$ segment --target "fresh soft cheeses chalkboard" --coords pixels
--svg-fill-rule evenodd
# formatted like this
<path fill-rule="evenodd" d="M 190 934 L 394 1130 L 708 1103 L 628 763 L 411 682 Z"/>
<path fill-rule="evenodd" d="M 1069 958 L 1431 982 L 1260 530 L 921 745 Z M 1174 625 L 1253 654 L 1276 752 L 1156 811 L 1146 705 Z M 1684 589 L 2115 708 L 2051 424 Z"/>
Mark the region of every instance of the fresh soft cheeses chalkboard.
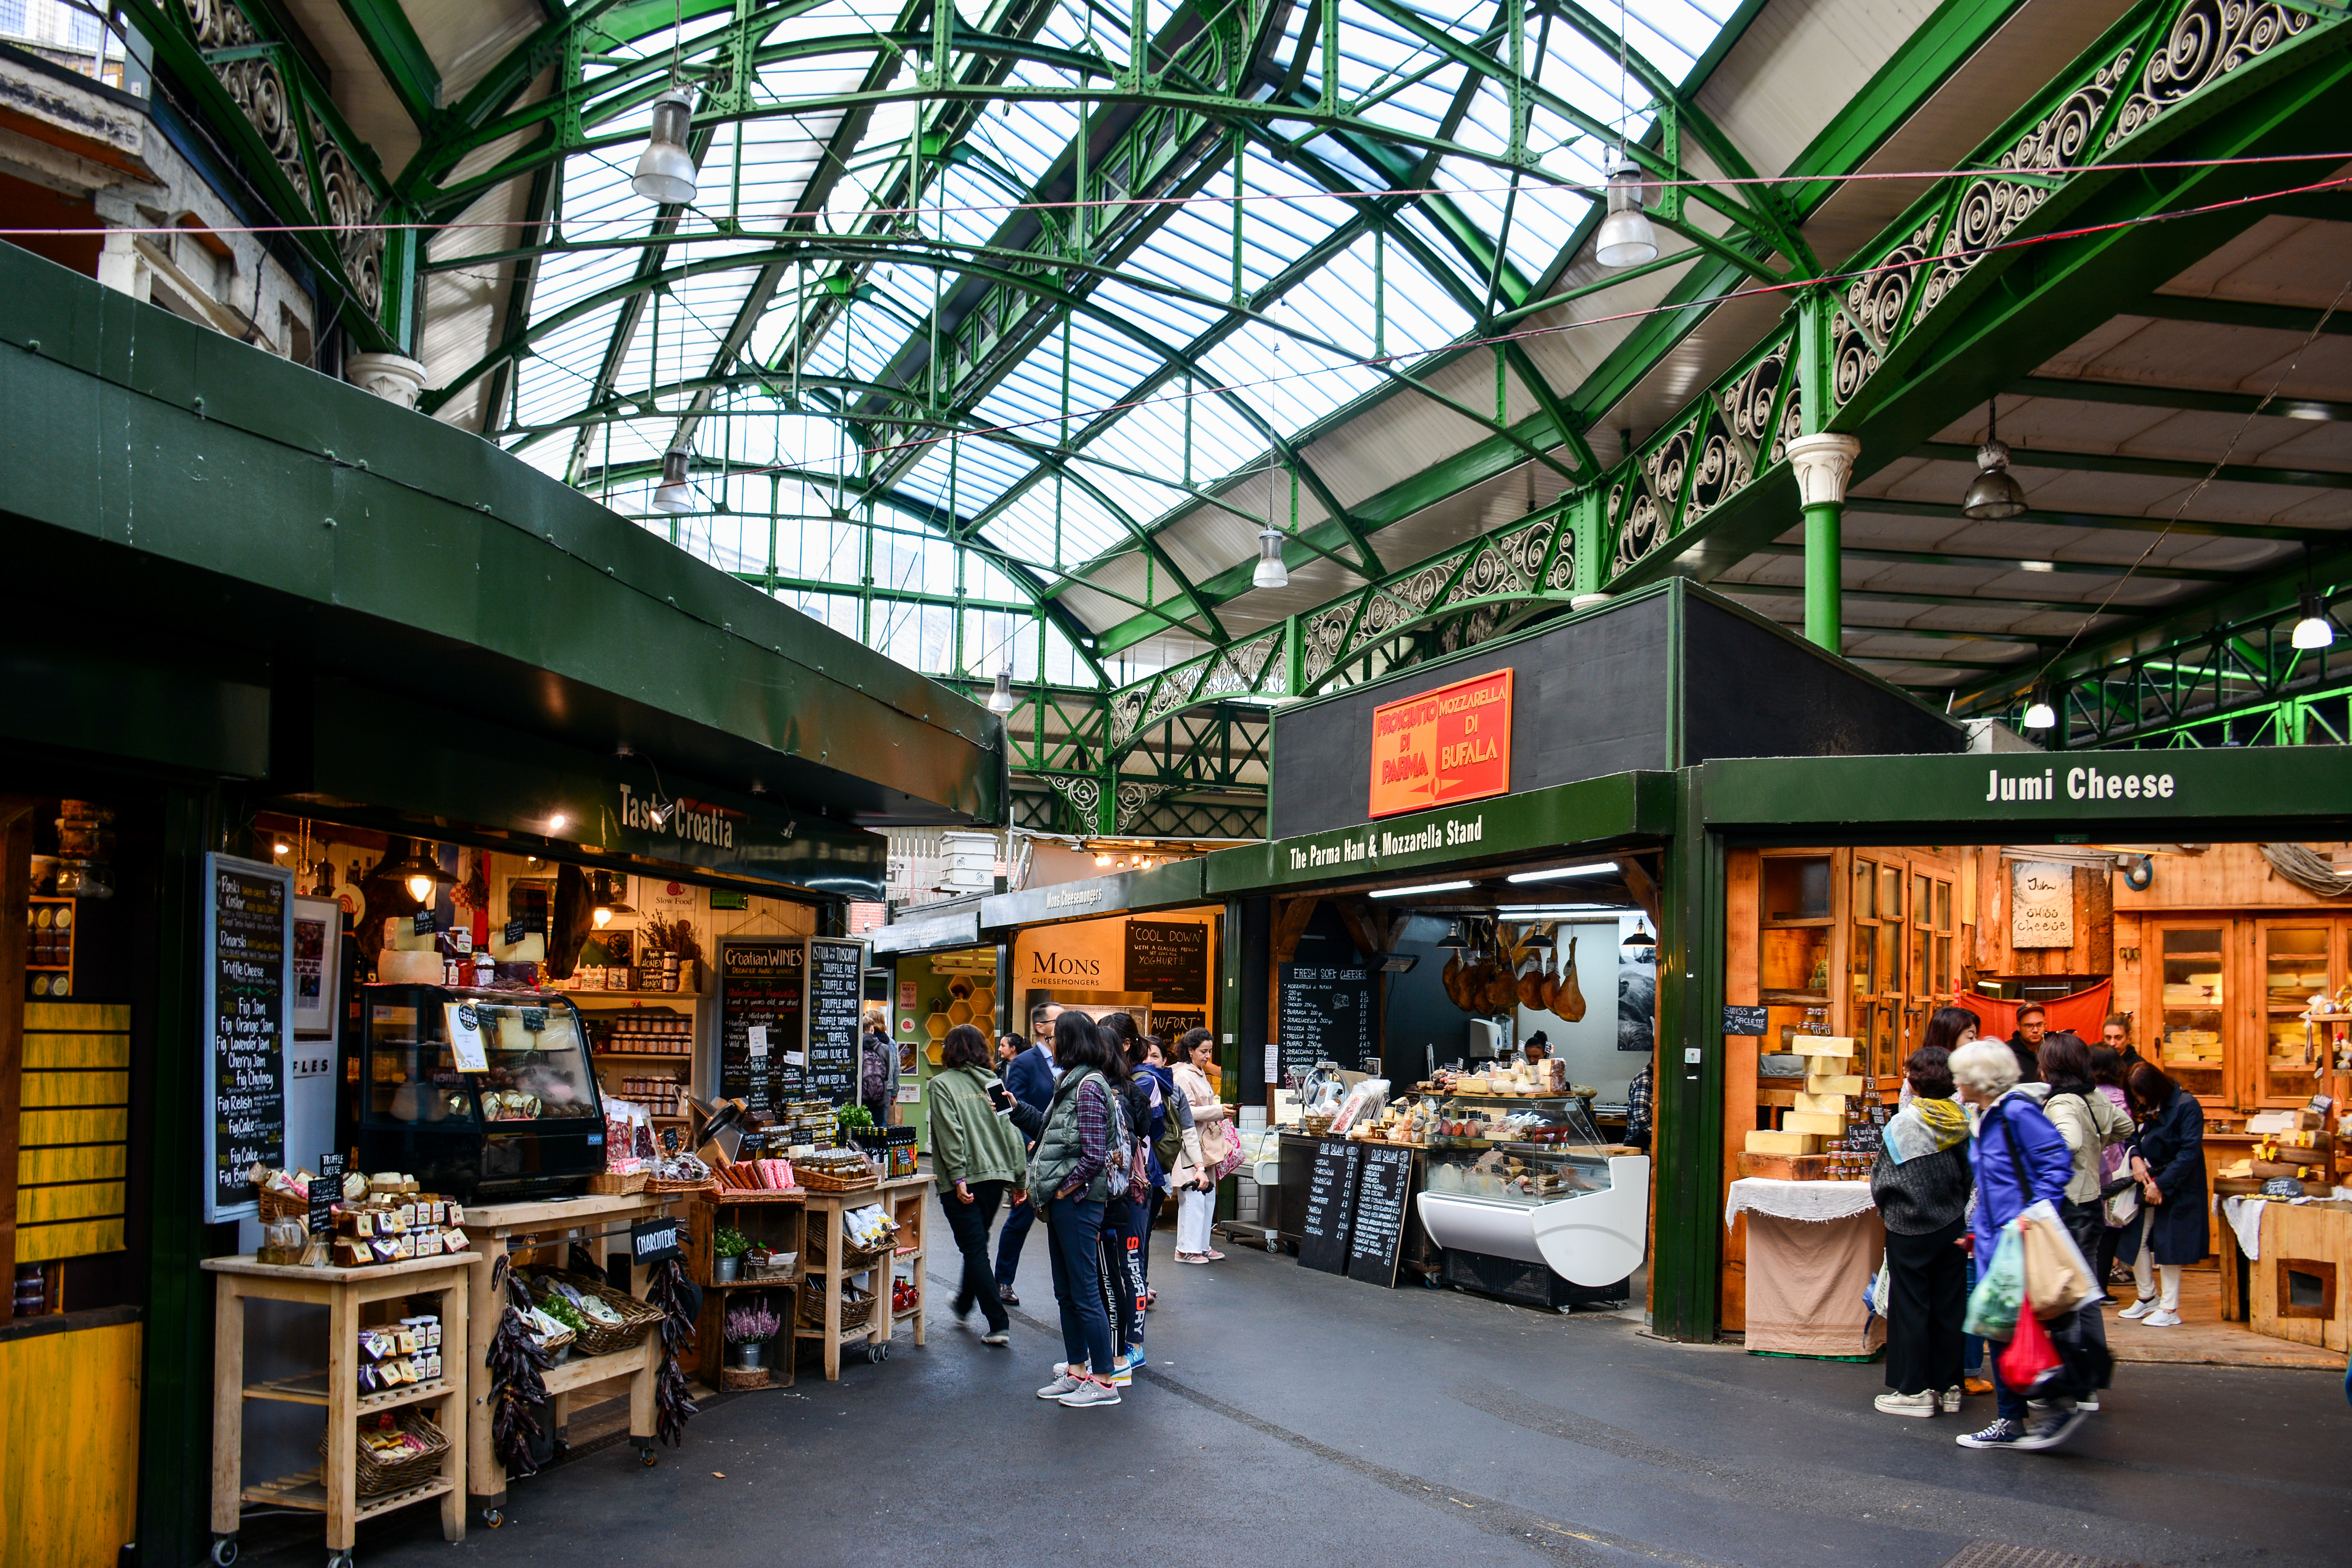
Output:
<path fill-rule="evenodd" d="M 211 1099 L 205 1142 L 209 1183 L 205 1206 L 208 1224 L 257 1214 L 257 1194 L 247 1173 L 257 1163 L 271 1169 L 284 1168 L 286 1055 L 291 1040 L 291 873 L 278 867 L 208 853 L 204 915 L 204 1014 Z"/>
<path fill-rule="evenodd" d="M 1294 963 L 1279 965 L 1279 1063 L 1285 1076 L 1310 1071 L 1318 1061 L 1330 1060 L 1345 1070 L 1360 1070 L 1367 1058 L 1373 1056 L 1373 973 L 1365 966 Z"/>
<path fill-rule="evenodd" d="M 721 939 L 718 946 L 720 991 L 719 1096 L 740 1100 L 764 1121 L 775 1118 L 784 1102 L 803 1097 L 804 1073 L 800 1061 L 806 980 L 806 954 L 804 939 Z"/>
<path fill-rule="evenodd" d="M 1348 1262 L 1357 1174 L 1362 1146 L 1341 1139 L 1321 1140 L 1310 1167 L 1298 1258 L 1301 1266 L 1336 1274 L 1344 1272 Z"/>
<path fill-rule="evenodd" d="M 1412 1181 L 1412 1149 L 1377 1145 L 1352 1145 L 1361 1151 L 1350 1226 L 1346 1271 L 1349 1278 L 1387 1286 L 1394 1286 Z"/>
<path fill-rule="evenodd" d="M 812 1096 L 828 1099 L 837 1105 L 857 1096 L 865 945 L 862 942 L 812 938 L 808 942 L 810 974 L 807 1025 L 808 1085 Z"/>

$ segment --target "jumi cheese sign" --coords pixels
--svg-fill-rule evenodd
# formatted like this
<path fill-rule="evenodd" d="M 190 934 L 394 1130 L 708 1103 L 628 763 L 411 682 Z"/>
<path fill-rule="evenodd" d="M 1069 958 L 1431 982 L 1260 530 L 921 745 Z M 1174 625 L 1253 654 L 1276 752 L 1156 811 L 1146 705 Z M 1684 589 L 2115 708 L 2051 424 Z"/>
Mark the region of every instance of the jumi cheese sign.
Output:
<path fill-rule="evenodd" d="M 1375 709 L 1370 778 L 1370 816 L 1375 818 L 1507 794 L 1510 787 L 1513 670 L 1507 668 L 1403 699 Z"/>

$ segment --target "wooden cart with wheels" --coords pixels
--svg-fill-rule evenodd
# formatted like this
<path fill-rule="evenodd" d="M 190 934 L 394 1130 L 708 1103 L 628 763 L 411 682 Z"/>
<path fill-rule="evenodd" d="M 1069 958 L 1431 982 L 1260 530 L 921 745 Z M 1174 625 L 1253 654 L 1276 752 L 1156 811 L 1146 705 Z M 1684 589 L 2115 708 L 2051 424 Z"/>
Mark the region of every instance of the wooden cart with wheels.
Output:
<path fill-rule="evenodd" d="M 806 1197 L 805 1243 L 801 1264 L 803 1300 L 795 1337 L 820 1342 L 826 1380 L 838 1380 L 843 1349 L 862 1344 L 866 1361 L 877 1363 L 887 1360 L 889 1343 L 898 1321 L 911 1321 L 915 1345 L 925 1344 L 927 1289 L 923 1269 L 931 1178 L 917 1174 L 838 1191 L 811 1187 Z M 854 1254 L 846 1248 L 842 1218 L 845 1211 L 879 1205 L 901 1227 L 891 1249 Z M 846 1325 L 843 1321 L 843 1282 L 860 1274 L 868 1274 L 875 1300 Z M 894 1310 L 887 1293 L 890 1277 L 898 1264 L 910 1265 L 918 1294 L 910 1307 Z"/>
<path fill-rule="evenodd" d="M 464 1539 L 467 1454 L 462 1427 L 469 1391 L 467 1270 L 480 1260 L 471 1252 L 352 1268 L 331 1268 L 261 1264 L 250 1256 L 207 1259 L 202 1268 L 216 1276 L 215 1379 L 212 1501 L 213 1562 L 225 1567 L 236 1560 L 241 1509 L 247 1503 L 321 1512 L 325 1517 L 325 1542 L 336 1568 L 349 1568 L 359 1521 L 415 1503 L 439 1499 L 443 1533 L 452 1543 Z M 362 1394 L 358 1387 L 362 1310 L 372 1303 L 437 1295 L 444 1338 L 443 1376 L 432 1382 Z M 436 1474 L 425 1482 L 364 1499 L 358 1494 L 357 1436 L 362 1418 L 411 1406 L 430 1406 L 447 1445 Z M 248 1384 L 245 1380 L 245 1301 L 267 1300 L 325 1307 L 330 1315 L 327 1365 L 320 1373 Z M 257 1399 L 320 1405 L 327 1413 L 323 1460 L 320 1468 L 248 1485 L 243 1481 L 244 1405 Z"/>

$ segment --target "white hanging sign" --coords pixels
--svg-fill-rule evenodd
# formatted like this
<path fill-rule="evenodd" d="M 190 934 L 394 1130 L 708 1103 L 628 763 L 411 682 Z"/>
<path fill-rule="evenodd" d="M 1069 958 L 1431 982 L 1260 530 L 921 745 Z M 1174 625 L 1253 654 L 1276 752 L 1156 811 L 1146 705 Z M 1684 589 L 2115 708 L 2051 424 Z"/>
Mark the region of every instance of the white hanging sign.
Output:
<path fill-rule="evenodd" d="M 2048 862 L 2012 862 L 2011 943 L 2013 948 L 2071 948 L 2074 942 L 2074 867 Z"/>

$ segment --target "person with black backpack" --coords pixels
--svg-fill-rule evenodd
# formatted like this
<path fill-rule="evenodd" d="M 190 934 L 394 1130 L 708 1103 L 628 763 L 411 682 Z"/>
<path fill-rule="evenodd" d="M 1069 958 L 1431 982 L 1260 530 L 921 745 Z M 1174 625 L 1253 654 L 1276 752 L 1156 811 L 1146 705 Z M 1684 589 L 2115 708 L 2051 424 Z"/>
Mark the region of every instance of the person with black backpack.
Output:
<path fill-rule="evenodd" d="M 876 1128 L 892 1125 L 895 1115 L 899 1078 L 897 1047 L 889 1035 L 887 1013 L 880 1006 L 869 1006 L 865 1013 L 857 1099 L 871 1115 Z"/>

